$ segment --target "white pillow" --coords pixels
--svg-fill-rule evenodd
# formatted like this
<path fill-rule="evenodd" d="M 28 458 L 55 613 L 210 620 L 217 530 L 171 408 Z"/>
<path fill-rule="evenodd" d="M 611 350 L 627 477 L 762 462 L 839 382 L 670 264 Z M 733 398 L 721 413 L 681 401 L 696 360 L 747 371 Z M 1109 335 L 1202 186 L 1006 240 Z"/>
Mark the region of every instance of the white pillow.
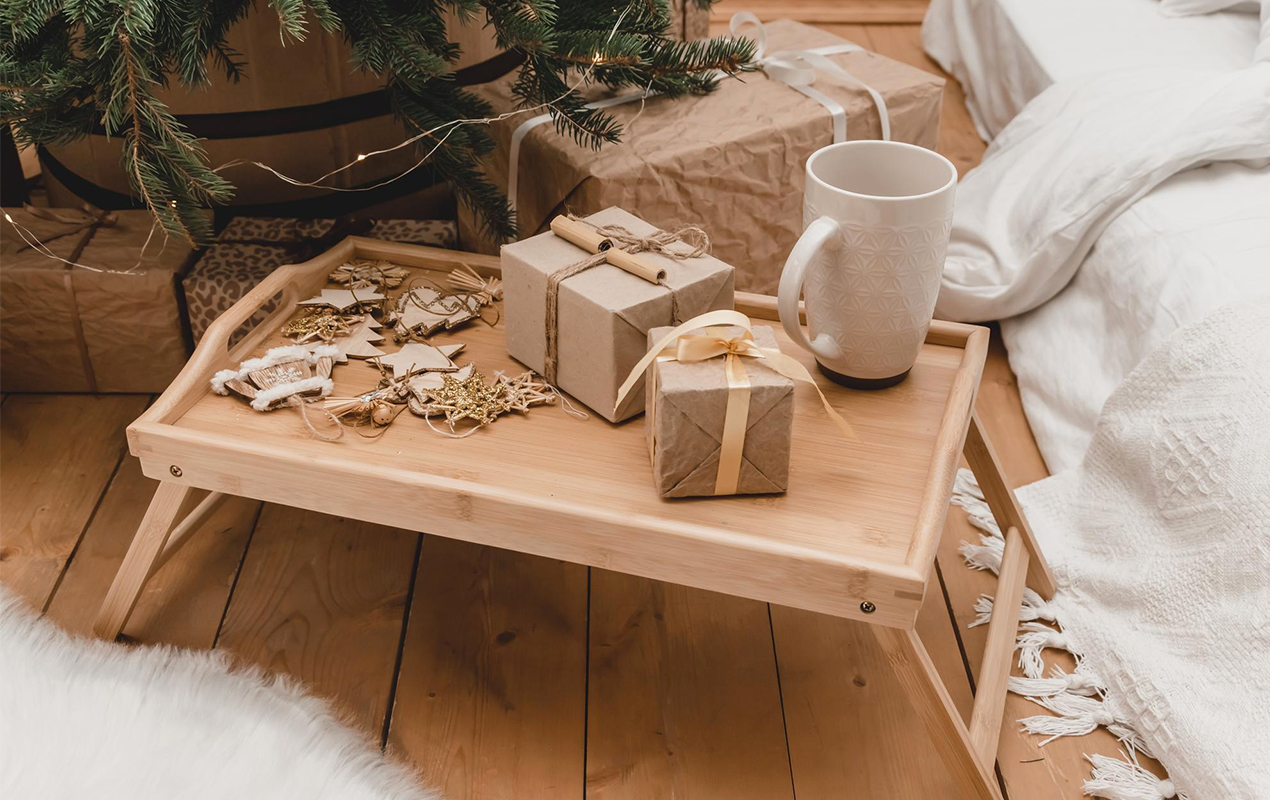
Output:
<path fill-rule="evenodd" d="M 1220 11 L 1231 11 L 1249 13 L 1260 13 L 1260 3 L 1255 0 L 1162 0 L 1161 11 L 1165 16 L 1185 16 L 1200 15 Z"/>

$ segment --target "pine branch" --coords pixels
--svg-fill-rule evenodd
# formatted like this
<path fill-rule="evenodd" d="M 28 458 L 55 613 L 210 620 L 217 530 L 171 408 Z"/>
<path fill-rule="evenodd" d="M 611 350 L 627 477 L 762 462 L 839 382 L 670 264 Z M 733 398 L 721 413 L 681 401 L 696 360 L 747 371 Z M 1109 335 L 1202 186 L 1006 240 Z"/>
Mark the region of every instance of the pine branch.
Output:
<path fill-rule="evenodd" d="M 487 118 L 493 111 L 447 79 L 460 52 L 446 30 L 443 9 L 453 9 L 462 20 L 477 22 L 482 13 L 501 47 L 519 50 L 526 58 L 512 88 L 522 109 L 547 109 L 558 131 L 593 149 L 618 140 L 623 132 L 611 115 L 588 107 L 575 89 L 579 82 L 650 89 L 669 96 L 709 92 L 720 75 L 747 71 L 753 58 L 753 42 L 727 39 L 688 43 L 670 42 L 664 37 L 670 21 L 668 0 L 268 0 L 259 12 L 277 15 L 282 41 L 308 36 L 310 18 L 349 41 L 354 65 L 384 78 L 397 115 L 408 130 L 422 134 L 417 146 L 424 166 L 449 180 L 461 201 L 475 208 L 486 229 L 497 238 L 515 236 L 514 216 L 504 196 L 481 173 L 476 163 L 494 147 L 483 125 L 447 125 L 454 120 Z M 16 140 L 24 144 L 61 144 L 87 135 L 99 121 L 109 135 L 123 138 L 123 164 L 133 190 L 168 231 L 198 242 L 209 235 L 205 206 L 228 201 L 234 187 L 209 168 L 204 150 L 155 95 L 173 76 L 187 87 L 206 83 L 213 67 L 234 81 L 244 76 L 242 58 L 227 44 L 227 31 L 252 8 L 252 0 L 0 0 L 0 122 L 12 125 Z"/>

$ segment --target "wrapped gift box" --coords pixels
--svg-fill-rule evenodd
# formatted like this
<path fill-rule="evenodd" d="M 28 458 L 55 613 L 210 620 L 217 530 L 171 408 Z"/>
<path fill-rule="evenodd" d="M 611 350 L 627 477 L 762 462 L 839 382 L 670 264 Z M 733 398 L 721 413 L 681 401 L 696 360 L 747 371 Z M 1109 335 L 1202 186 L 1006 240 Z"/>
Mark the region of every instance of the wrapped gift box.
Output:
<path fill-rule="evenodd" d="M 231 221 L 193 267 L 183 281 L 192 334 L 196 343 L 210 324 L 277 267 L 307 260 L 325 251 L 348 235 L 359 235 L 382 240 L 450 248 L 454 245 L 455 227 L 453 222 L 432 220 L 371 220 L 347 222 L 331 219 L 299 220 L 295 219 L 238 217 Z M 271 303 L 259 311 L 234 335 L 237 340 L 274 309 Z"/>
<path fill-rule="evenodd" d="M 0 387 L 7 392 L 159 392 L 165 389 L 189 357 L 188 337 L 183 327 L 178 280 L 190 257 L 191 249 L 157 231 L 151 238 L 153 218 L 148 211 L 87 212 L 74 209 L 6 209 L 0 246 Z M 13 222 L 61 258 L 84 266 L 71 266 L 34 249 L 22 237 Z"/>
<path fill-rule="evenodd" d="M 670 5 L 671 27 L 667 34 L 670 38 L 688 41 L 709 37 L 710 11 L 709 7 L 701 4 L 696 0 L 671 0 Z"/>
<path fill-rule="evenodd" d="M 698 361 L 656 360 L 650 368 L 646 400 L 647 412 L 646 427 L 655 485 L 663 497 L 715 496 L 719 479 L 724 426 L 731 391 L 724 356 Z M 726 494 L 758 494 L 786 492 L 788 484 L 794 397 L 793 381 L 765 365 L 763 359 L 740 356 L 748 388 L 748 411 L 735 490 Z M 753 339 L 759 348 L 777 349 L 777 343 L 770 327 L 754 326 Z M 649 330 L 649 347 L 672 329 L 666 327 Z M 735 327 L 726 329 L 740 335 L 742 329 Z"/>
<path fill-rule="evenodd" d="M 678 260 L 647 252 L 641 255 L 665 270 L 664 285 L 656 284 L 604 263 L 561 281 L 558 292 L 556 385 L 606 419 L 616 422 L 644 411 L 644 391 L 632 392 L 620 408 L 614 408 L 619 386 L 647 349 L 647 331 L 653 327 L 677 324 L 703 312 L 733 307 L 733 268 L 714 257 L 706 256 Z M 547 288 L 550 275 L 587 257 L 587 251 L 549 232 L 503 247 L 501 256 L 507 349 L 512 356 L 540 374 L 546 374 L 547 348 Z M 595 225 L 620 225 L 639 237 L 657 233 L 657 228 L 620 209 L 610 207 L 585 219 Z"/>
<path fill-rule="evenodd" d="M 546 229 L 552 217 L 566 209 L 582 215 L 610 206 L 623 207 L 665 230 L 691 223 L 711 232 L 715 255 L 736 268 L 737 290 L 775 294 L 782 265 L 802 230 L 804 164 L 810 153 L 834 141 L 832 117 L 824 105 L 759 71 L 721 81 L 713 94 L 672 100 L 656 97 L 607 108 L 625 127 L 622 143 L 605 146 L 597 153 L 556 132 L 552 123 L 524 113 L 493 122 L 488 128 L 497 145 L 482 167 L 493 184 L 508 188 L 511 143 L 516 129 L 527 125 L 518 149 L 515 203 L 522 238 Z M 944 79 L 870 52 L 856 51 L 828 57 L 880 93 L 888 106 L 892 139 L 935 148 Z M 817 70 L 812 88 L 845 108 L 847 139 L 880 139 L 880 116 L 868 91 L 842 77 Z M 787 20 L 767 24 L 767 52 L 845 44 L 844 40 L 816 28 Z M 464 248 L 493 253 L 496 245 L 481 236 L 479 224 L 469 207 L 459 206 L 460 241 Z M 475 89 L 499 111 L 514 109 L 510 80 L 501 80 Z"/>

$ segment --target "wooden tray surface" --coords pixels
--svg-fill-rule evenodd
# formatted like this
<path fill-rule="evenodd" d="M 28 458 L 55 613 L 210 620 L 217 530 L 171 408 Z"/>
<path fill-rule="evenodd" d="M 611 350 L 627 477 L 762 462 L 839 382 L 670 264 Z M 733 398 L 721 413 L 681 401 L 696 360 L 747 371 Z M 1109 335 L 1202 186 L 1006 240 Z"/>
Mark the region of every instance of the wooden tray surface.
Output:
<path fill-rule="evenodd" d="M 665 500 L 657 497 L 651 476 L 642 416 L 615 426 L 594 415 L 583 421 L 552 405 L 505 417 L 466 439 L 450 439 L 432 431 L 423 419 L 404 411 L 379 439 L 365 439 L 350 430 L 335 444 L 310 438 L 295 410 L 255 413 L 243 401 L 190 387 L 182 409 L 161 423 L 144 417 L 129 431 L 133 446 L 151 477 L 188 482 L 197 486 L 729 592 L 849 616 L 861 616 L 861 602 L 875 605 L 869 621 L 909 625 L 922 597 L 934 550 L 932 523 L 941 523 L 952 475 L 931 475 L 950 438 L 959 451 L 966 423 L 949 402 L 981 368 L 961 345 L 927 343 L 908 379 L 891 389 L 869 392 L 842 389 L 820 376 L 810 355 L 793 344 L 775 322 L 756 318 L 770 312 L 770 300 L 753 296 L 737 303 L 760 324 L 771 325 L 782 350 L 806 364 L 834 405 L 853 424 L 862 441 L 846 442 L 826 416 L 810 386 L 797 385 L 789 492 L 783 495 Z M 431 344 L 465 343 L 456 363 L 475 363 L 488 379 L 499 369 L 512 376 L 526 370 L 504 350 L 502 327 L 475 322 L 432 338 Z M 375 387 L 380 373 L 365 361 L 352 360 L 334 369 L 335 395 L 350 397 Z M 242 358 L 286 342 L 277 331 L 287 314 L 270 321 L 271 331 Z M 396 245 L 378 254 L 404 264 L 413 248 Z M 296 269 L 326 273 L 329 254 Z M 356 240 L 360 252 L 387 248 Z M 465 254 L 469 262 L 491 269 L 494 264 Z M 396 350 L 389 331 L 380 349 Z"/>

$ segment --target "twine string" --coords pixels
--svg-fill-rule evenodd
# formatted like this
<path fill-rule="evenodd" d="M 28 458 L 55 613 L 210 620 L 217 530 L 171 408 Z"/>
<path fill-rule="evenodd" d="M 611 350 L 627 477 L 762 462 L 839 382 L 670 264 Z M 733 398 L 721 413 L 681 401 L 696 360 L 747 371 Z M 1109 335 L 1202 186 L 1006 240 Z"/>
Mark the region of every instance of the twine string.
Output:
<path fill-rule="evenodd" d="M 599 251 L 548 275 L 546 295 L 546 307 L 544 376 L 549 384 L 557 383 L 559 321 L 558 316 L 559 289 L 562 282 L 607 261 L 606 250 L 616 247 L 630 254 L 650 252 L 678 261 L 699 257 L 709 252 L 711 240 L 704 230 L 696 226 L 684 226 L 672 231 L 659 230 L 648 236 L 637 235 L 623 226 L 613 224 L 597 225 L 569 213 L 569 219 L 590 226 L 607 240 Z M 681 322 L 677 295 L 663 276 L 657 283 L 670 291 L 672 310 L 672 326 Z"/>
<path fill-rule="evenodd" d="M 303 421 L 310 433 L 317 438 L 327 441 L 337 441 L 342 438 L 344 431 L 344 425 L 337 417 L 325 408 L 319 409 L 335 425 L 335 432 L 333 436 L 322 433 L 318 430 L 310 419 L 307 411 L 308 403 L 295 394 L 287 398 L 287 405 L 298 408 Z"/>

